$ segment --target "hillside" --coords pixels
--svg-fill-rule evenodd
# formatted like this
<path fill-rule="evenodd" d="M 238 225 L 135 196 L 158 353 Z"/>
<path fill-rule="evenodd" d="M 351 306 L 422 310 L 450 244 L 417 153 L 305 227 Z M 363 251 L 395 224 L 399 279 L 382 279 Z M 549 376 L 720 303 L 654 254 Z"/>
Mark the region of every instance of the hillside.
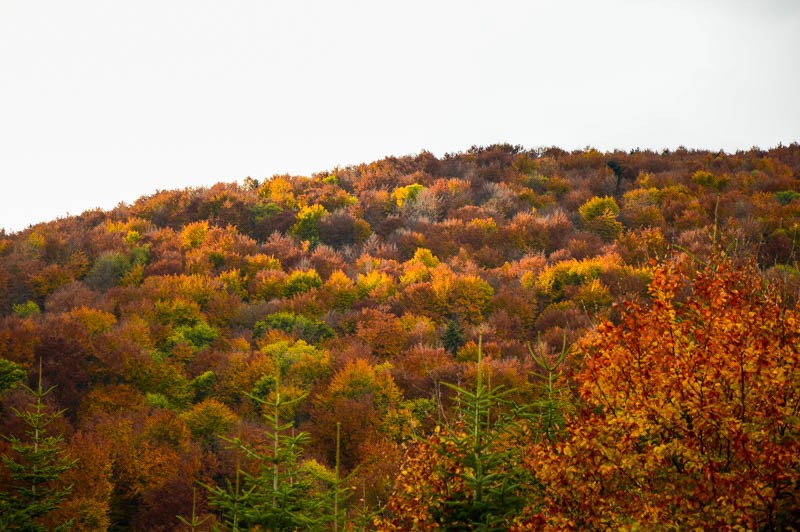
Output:
<path fill-rule="evenodd" d="M 54 418 L 45 430 L 64 439 L 51 441 L 52 478 L 42 479 L 39 511 L 21 488 L 31 484 L 7 464 L 0 472 L 0 515 L 26 515 L 48 529 L 71 518 L 78 529 L 183 530 L 179 516 L 203 530 L 212 528 L 357 528 L 400 529 L 433 527 L 505 529 L 732 526 L 780 528 L 800 520 L 800 326 L 795 314 L 800 290 L 800 144 L 731 154 L 692 150 L 611 152 L 488 146 L 438 158 L 427 152 L 303 176 L 276 176 L 202 188 L 159 192 L 108 212 L 92 211 L 0 236 L 0 429 L 0 452 L 23 466 L 37 459 L 24 453 L 32 421 L 16 413 L 45 408 Z"/>

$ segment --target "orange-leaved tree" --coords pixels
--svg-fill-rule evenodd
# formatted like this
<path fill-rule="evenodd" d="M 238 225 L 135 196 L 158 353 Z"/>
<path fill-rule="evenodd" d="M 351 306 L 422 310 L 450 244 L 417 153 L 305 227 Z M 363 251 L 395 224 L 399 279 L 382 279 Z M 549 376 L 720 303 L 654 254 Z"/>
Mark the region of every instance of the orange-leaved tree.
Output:
<path fill-rule="evenodd" d="M 735 527 L 779 529 L 800 520 L 800 329 L 797 310 L 784 308 L 778 295 L 752 267 L 740 266 L 720 254 L 698 269 L 688 260 L 676 260 L 656 270 L 650 288 L 651 304 L 629 304 L 622 310 L 620 324 L 604 323 L 578 345 L 576 355 L 584 357 L 584 366 L 575 377 L 584 408 L 569 424 L 567 436 L 560 442 L 532 445 L 526 459 L 546 491 L 543 506 L 529 508 L 530 514 L 521 528 L 731 528 Z"/>

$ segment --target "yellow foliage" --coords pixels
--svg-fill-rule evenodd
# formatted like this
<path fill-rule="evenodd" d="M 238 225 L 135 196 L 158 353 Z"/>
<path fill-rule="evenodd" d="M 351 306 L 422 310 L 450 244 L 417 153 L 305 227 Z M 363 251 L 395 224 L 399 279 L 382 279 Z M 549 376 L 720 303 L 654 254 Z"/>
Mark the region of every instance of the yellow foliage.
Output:
<path fill-rule="evenodd" d="M 297 207 L 297 202 L 290 183 L 282 177 L 278 176 L 274 176 L 259 187 L 258 194 L 263 200 L 291 209 Z"/>
<path fill-rule="evenodd" d="M 70 317 L 83 324 L 91 335 L 110 332 L 116 323 L 116 318 L 113 314 L 92 308 L 80 307 L 70 311 Z"/>
<path fill-rule="evenodd" d="M 403 268 L 404 270 L 400 278 L 401 283 L 404 285 L 420 282 L 424 282 L 430 280 L 430 268 L 421 262 L 413 261 L 409 261 L 404 264 Z"/>
<path fill-rule="evenodd" d="M 595 279 L 604 271 L 622 266 L 621 259 L 616 255 L 610 254 L 602 256 L 580 260 L 572 259 L 560 262 L 547 268 L 541 272 L 536 280 L 537 287 L 548 293 L 559 290 L 565 285 L 580 285 Z"/>
<path fill-rule="evenodd" d="M 224 288 L 229 292 L 237 295 L 241 297 L 245 297 L 247 293 L 243 282 L 242 275 L 239 269 L 235 268 L 230 270 L 222 272 L 219 274 L 218 278 Z"/>
<path fill-rule="evenodd" d="M 429 268 L 433 268 L 439 265 L 440 261 L 431 251 L 430 249 L 420 247 L 415 250 L 414 257 L 408 262 L 417 262 L 423 264 Z"/>
<path fill-rule="evenodd" d="M 366 274 L 359 274 L 356 283 L 356 287 L 361 297 L 371 297 L 379 301 L 383 302 L 395 293 L 395 285 L 393 279 L 385 273 L 374 270 Z"/>
<path fill-rule="evenodd" d="M 181 245 L 187 249 L 194 249 L 200 247 L 204 242 L 209 231 L 209 226 L 207 221 L 198 221 L 186 225 L 180 234 Z"/>
<path fill-rule="evenodd" d="M 413 200 L 419 193 L 419 192 L 425 188 L 423 185 L 416 183 L 398 188 L 393 191 L 391 196 L 395 201 L 398 207 L 402 207 L 406 203 Z"/>
<path fill-rule="evenodd" d="M 326 392 L 329 397 L 342 397 L 350 399 L 357 399 L 371 396 L 376 406 L 382 410 L 398 403 L 402 398 L 402 393 L 395 383 L 390 373 L 391 365 L 383 364 L 374 366 L 363 359 L 356 359 L 348 362 L 345 367 L 336 373 L 331 381 Z"/>
<path fill-rule="evenodd" d="M 344 272 L 338 270 L 333 272 L 323 286 L 323 292 L 329 295 L 331 305 L 336 308 L 349 308 L 358 296 L 355 284 Z"/>
<path fill-rule="evenodd" d="M 492 218 L 477 218 L 470 220 L 467 224 L 467 229 L 476 230 L 490 235 L 495 233 L 497 229 L 497 225 L 496 221 Z"/>

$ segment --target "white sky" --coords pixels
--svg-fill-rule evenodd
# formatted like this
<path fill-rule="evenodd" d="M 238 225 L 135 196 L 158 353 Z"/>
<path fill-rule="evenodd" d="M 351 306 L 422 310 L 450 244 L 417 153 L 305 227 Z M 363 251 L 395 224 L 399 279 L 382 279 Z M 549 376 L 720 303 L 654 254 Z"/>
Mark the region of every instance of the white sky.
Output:
<path fill-rule="evenodd" d="M 427 149 L 438 155 L 496 142 L 575 149 L 590 145 L 600 149 L 690 147 L 732 150 L 800 141 L 800 0 L 461 1 L 292 1 L 246 0 L 70 1 L 0 0 L 0 227 L 14 232 L 34 223 L 98 207 L 107 209 L 160 189 L 183 188 L 283 173 L 304 174 Z"/>

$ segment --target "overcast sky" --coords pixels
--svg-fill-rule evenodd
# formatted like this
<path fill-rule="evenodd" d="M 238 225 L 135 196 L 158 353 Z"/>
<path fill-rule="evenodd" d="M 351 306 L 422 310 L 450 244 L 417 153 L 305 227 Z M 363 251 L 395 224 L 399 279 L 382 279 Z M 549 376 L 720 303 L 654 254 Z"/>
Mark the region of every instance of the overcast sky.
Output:
<path fill-rule="evenodd" d="M 461 1 L 284 1 L 254 0 L 62 1 L 0 0 L 0 227 L 14 232 L 34 223 L 98 207 L 107 209 L 160 189 L 183 188 L 283 173 L 304 174 L 427 149 L 437 155 L 498 142 L 575 149 L 590 145 L 602 150 L 687 147 L 732 150 L 800 141 L 800 0 Z"/>

